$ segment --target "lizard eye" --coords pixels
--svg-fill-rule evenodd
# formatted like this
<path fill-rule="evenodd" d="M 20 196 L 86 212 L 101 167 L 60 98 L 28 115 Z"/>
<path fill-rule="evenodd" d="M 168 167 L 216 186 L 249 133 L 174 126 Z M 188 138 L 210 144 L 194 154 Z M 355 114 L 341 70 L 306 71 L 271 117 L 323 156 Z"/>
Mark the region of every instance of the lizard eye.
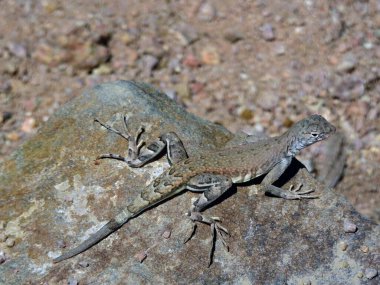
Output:
<path fill-rule="evenodd" d="M 310 134 L 314 137 L 317 137 L 318 135 L 318 133 L 314 132 L 313 132 Z"/>

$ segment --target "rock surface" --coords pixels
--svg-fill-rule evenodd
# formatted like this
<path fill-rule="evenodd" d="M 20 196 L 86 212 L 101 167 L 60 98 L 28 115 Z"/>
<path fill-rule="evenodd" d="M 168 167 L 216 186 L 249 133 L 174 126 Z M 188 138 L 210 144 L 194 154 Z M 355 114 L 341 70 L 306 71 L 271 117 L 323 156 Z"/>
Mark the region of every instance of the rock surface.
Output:
<path fill-rule="evenodd" d="M 129 117 L 129 128 L 136 131 L 141 122 L 147 129 L 143 137 L 148 143 L 162 132 L 175 131 L 181 137 L 190 156 L 198 151 L 221 147 L 234 137 L 222 127 L 200 119 L 188 113 L 165 95 L 148 85 L 134 82 L 119 81 L 97 86 L 64 106 L 45 124 L 35 136 L 24 144 L 0 165 L 0 232 L 4 237 L 0 244 L 3 262 L 0 266 L 0 284 L 66 284 L 71 281 L 80 284 L 330 284 L 377 284 L 379 276 L 367 278 L 368 272 L 378 270 L 379 258 L 379 227 L 358 214 L 343 197 L 323 187 L 310 176 L 296 160 L 284 176 L 293 178 L 278 182 L 286 187 L 303 182 L 304 187 L 313 187 L 321 196 L 319 200 L 287 201 L 262 195 L 256 181 L 231 189 L 230 194 L 206 211 L 214 216 L 219 216 L 232 235 L 229 239 L 230 253 L 217 241 L 213 266 L 207 269 L 208 255 L 211 240 L 209 227 L 200 225 L 194 238 L 186 244 L 182 242 L 190 227 L 184 215 L 190 205 L 190 200 L 199 194 L 187 192 L 161 204 L 133 220 L 103 241 L 83 254 L 58 264 L 52 264 L 51 260 L 62 251 L 77 245 L 112 217 L 148 183 L 168 166 L 164 157 L 140 169 L 130 169 L 125 163 L 109 160 L 93 163 L 97 155 L 110 152 L 124 154 L 128 151 L 126 142 L 116 135 L 109 133 L 92 121 L 95 117 L 120 129 L 124 113 Z M 347 219 L 358 227 L 356 233 L 344 233 L 344 223 Z M 15 240 L 12 248 L 6 245 L 6 239 Z M 147 255 L 141 264 L 138 256 Z M 362 251 L 364 245 L 368 250 Z"/>

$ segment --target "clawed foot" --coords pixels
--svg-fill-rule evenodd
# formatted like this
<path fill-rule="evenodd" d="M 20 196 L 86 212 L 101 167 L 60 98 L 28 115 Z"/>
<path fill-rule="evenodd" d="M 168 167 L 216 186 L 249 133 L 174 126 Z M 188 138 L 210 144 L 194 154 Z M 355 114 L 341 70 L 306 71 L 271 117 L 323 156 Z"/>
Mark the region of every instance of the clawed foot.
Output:
<path fill-rule="evenodd" d="M 215 247 L 217 236 L 219 236 L 222 243 L 228 252 L 229 248 L 225 239 L 227 237 L 225 236 L 230 236 L 230 235 L 227 229 L 220 225 L 221 221 L 218 217 L 207 217 L 198 212 L 191 212 L 187 214 L 192 222 L 193 220 L 193 224 L 190 235 L 185 239 L 184 243 L 188 242 L 193 236 L 196 230 L 197 226 L 195 222 L 201 222 L 210 225 L 211 229 L 212 237 L 212 244 L 209 255 L 209 262 L 208 267 L 212 264 Z"/>
<path fill-rule="evenodd" d="M 129 145 L 128 150 L 128 156 L 129 157 L 125 158 L 119 155 L 111 154 L 104 154 L 97 157 L 97 159 L 102 159 L 107 158 L 116 159 L 129 162 L 137 159 L 139 155 L 141 148 L 144 144 L 144 141 L 140 141 L 140 137 L 141 135 L 144 131 L 144 127 L 140 126 L 135 135 L 133 136 L 131 135 L 127 125 L 127 117 L 123 116 L 124 125 L 125 131 L 123 132 L 117 130 L 95 118 L 94 121 L 98 123 L 104 127 L 108 130 L 115 133 L 119 135 L 128 141 Z"/>
<path fill-rule="evenodd" d="M 288 191 L 292 194 L 290 198 L 289 196 L 289 199 L 314 199 L 319 198 L 319 195 L 306 195 L 316 191 L 313 189 L 308 190 L 301 192 L 300 189 L 302 188 L 303 184 L 301 182 L 295 189 L 293 185 L 290 186 Z"/>

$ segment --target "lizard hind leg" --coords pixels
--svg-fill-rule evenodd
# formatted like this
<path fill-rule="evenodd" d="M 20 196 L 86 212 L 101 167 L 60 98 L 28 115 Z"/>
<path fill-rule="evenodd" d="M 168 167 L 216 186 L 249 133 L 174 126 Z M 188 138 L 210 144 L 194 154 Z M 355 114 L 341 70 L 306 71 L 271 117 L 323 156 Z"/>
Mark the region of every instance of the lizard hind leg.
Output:
<path fill-rule="evenodd" d="M 188 215 L 193 224 L 190 235 L 188 237 L 185 241 L 186 242 L 190 240 L 194 234 L 196 229 L 196 222 L 200 222 L 209 225 L 211 229 L 212 240 L 212 244 L 209 255 L 209 267 L 212 263 L 216 240 L 219 237 L 224 247 L 228 250 L 228 246 L 224 238 L 229 235 L 228 230 L 221 225 L 221 220 L 217 217 L 209 217 L 201 213 L 201 211 L 227 191 L 232 185 L 232 180 L 226 176 L 211 174 L 201 174 L 190 179 L 186 188 L 194 192 L 204 191 L 201 195 L 192 205 Z"/>
<path fill-rule="evenodd" d="M 136 135 L 131 135 L 130 130 L 129 132 L 127 121 L 127 117 L 125 116 L 123 117 L 125 132 L 122 132 L 104 123 L 97 119 L 94 120 L 97 122 L 108 130 L 117 134 L 122 137 L 128 141 L 128 156 L 126 157 L 116 154 L 104 154 L 97 157 L 97 159 L 115 159 L 123 161 L 127 163 L 131 167 L 137 168 L 142 166 L 148 162 L 152 160 L 164 150 L 166 143 L 160 139 L 155 141 L 149 145 L 143 150 L 141 149 L 145 143 L 140 140 L 141 135 L 144 131 L 144 129 L 141 125 L 135 134 Z"/>

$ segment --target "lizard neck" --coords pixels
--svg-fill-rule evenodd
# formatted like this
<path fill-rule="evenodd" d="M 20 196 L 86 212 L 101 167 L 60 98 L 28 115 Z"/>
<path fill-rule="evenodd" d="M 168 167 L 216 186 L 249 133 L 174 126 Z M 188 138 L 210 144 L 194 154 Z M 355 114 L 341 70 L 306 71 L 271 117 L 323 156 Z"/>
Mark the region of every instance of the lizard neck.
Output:
<path fill-rule="evenodd" d="M 293 157 L 299 153 L 305 146 L 297 139 L 297 135 L 292 132 L 292 129 L 290 129 L 282 135 L 281 136 L 281 140 L 285 141 L 286 143 L 286 152 L 288 156 L 292 156 Z"/>

